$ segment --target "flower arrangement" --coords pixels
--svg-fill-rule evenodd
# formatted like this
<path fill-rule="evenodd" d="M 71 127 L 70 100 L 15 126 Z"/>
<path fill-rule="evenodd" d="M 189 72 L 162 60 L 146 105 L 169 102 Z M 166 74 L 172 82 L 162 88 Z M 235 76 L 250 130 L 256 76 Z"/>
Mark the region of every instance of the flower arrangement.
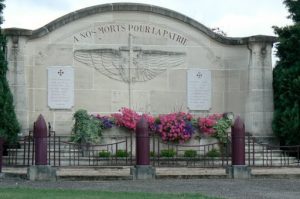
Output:
<path fill-rule="evenodd" d="M 138 121 L 143 115 L 147 119 L 149 126 L 150 131 L 154 132 L 160 135 L 163 141 L 168 142 L 177 142 L 181 143 L 185 142 L 190 139 L 195 130 L 192 123 L 192 115 L 187 113 L 180 112 L 161 115 L 157 118 L 153 117 L 152 115 L 146 114 L 141 115 L 137 113 L 133 110 L 125 107 L 121 109 L 119 113 L 112 114 L 112 116 L 115 120 L 116 125 L 131 130 L 135 130 Z"/>
<path fill-rule="evenodd" d="M 207 136 L 211 136 L 215 134 L 216 130 L 215 132 L 214 126 L 218 123 L 216 122 L 223 117 L 222 116 L 221 114 L 215 114 L 205 117 L 200 117 L 198 121 L 198 124 L 200 132 L 204 134 L 203 135 Z"/>
<path fill-rule="evenodd" d="M 117 126 L 123 127 L 129 130 L 133 130 L 134 133 L 136 126 L 137 122 L 141 119 L 142 116 L 145 117 L 148 122 L 149 126 L 149 128 L 151 131 L 155 131 L 156 127 L 155 126 L 155 118 L 152 116 L 148 114 L 145 114 L 141 115 L 134 111 L 134 110 L 124 107 L 119 110 L 119 113 L 116 113 L 111 115 L 114 119 Z"/>
<path fill-rule="evenodd" d="M 135 112 L 135 111 L 125 107 L 124 107 L 119 110 L 121 112 L 119 113 L 112 114 L 112 116 L 115 120 L 115 123 L 117 126 L 124 127 L 130 130 L 135 130 L 137 121 L 140 119 L 140 115 Z"/>
<path fill-rule="evenodd" d="M 187 141 L 191 138 L 193 133 L 194 133 L 194 128 L 192 124 L 192 116 L 188 113 L 179 112 L 177 113 L 173 113 L 162 115 L 159 116 L 158 120 L 156 120 L 157 125 L 158 124 L 157 128 L 157 132 L 161 137 L 163 141 L 167 142 L 171 142 L 182 143 Z"/>
<path fill-rule="evenodd" d="M 228 137 L 227 134 L 227 129 L 231 126 L 232 122 L 232 120 L 225 115 L 223 114 L 214 114 L 203 118 L 199 118 L 198 123 L 199 128 L 200 132 L 201 133 L 205 136 L 211 136 L 216 137 L 219 141 L 221 143 L 226 144 L 227 142 Z"/>
<path fill-rule="evenodd" d="M 139 114 L 133 110 L 125 107 L 124 107 L 119 110 L 119 112 L 108 116 L 93 115 L 92 117 L 88 116 L 86 110 L 79 110 L 78 112 L 84 111 L 85 118 L 81 119 L 82 117 L 77 118 L 78 122 L 75 122 L 75 127 L 81 120 L 85 122 L 87 117 L 89 121 L 93 121 L 95 124 L 86 127 L 80 131 L 81 132 L 92 132 L 90 126 L 95 127 L 98 136 L 101 135 L 101 131 L 116 126 L 128 129 L 132 132 L 135 132 L 137 123 L 142 116 L 146 118 L 148 122 L 150 131 L 159 135 L 164 142 L 183 143 L 191 139 L 192 136 L 198 128 L 200 135 L 216 137 L 222 144 L 227 142 L 227 130 L 231 125 L 232 121 L 223 114 L 216 114 L 210 115 L 206 117 L 194 118 L 191 114 L 182 112 L 178 112 L 160 115 L 157 118 L 149 114 Z M 89 136 L 90 138 L 86 141 L 90 141 L 93 137 L 98 137 L 96 136 Z M 81 138 L 78 140 L 84 140 L 83 136 L 78 136 Z M 77 130 L 74 132 L 79 132 Z"/>
<path fill-rule="evenodd" d="M 114 121 L 111 117 L 107 116 L 100 116 L 98 113 L 97 115 L 93 115 L 93 117 L 99 120 L 100 122 L 101 129 L 108 129 L 113 127 L 114 125 Z"/>

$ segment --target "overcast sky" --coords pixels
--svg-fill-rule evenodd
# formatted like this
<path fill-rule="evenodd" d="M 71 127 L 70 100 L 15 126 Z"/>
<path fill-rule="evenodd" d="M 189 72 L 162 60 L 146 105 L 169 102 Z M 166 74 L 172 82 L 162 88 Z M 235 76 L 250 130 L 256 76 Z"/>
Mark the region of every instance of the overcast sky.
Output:
<path fill-rule="evenodd" d="M 5 3 L 6 7 L 4 10 L 4 20 L 3 28 L 14 27 L 30 29 L 36 29 L 46 24 L 59 17 L 79 9 L 94 5 L 116 2 L 133 2 L 151 4 L 174 10 L 190 17 L 210 28 L 218 27 L 231 37 L 240 37 L 260 34 L 269 35 L 274 35 L 272 26 L 282 26 L 292 23 L 287 17 L 288 13 L 281 0 L 137 0 L 133 1 L 127 0 L 119 0 L 115 1 L 107 0 L 6 0 Z"/>
<path fill-rule="evenodd" d="M 155 5 L 170 9 L 178 12 L 192 18 L 197 21 L 210 28 L 214 28 L 218 27 L 230 37 L 241 37 L 255 35 L 275 35 L 272 26 L 277 26 L 281 27 L 293 23 L 287 17 L 289 13 L 282 2 L 284 0 L 133 0 L 119 0 L 115 1 L 109 0 L 5 0 L 6 7 L 4 10 L 4 20 L 3 28 L 15 27 L 29 29 L 36 29 L 43 26 L 57 18 L 76 10 L 95 5 L 118 2 L 130 2 L 143 3 Z M 273 50 L 273 67 L 277 59 Z"/>

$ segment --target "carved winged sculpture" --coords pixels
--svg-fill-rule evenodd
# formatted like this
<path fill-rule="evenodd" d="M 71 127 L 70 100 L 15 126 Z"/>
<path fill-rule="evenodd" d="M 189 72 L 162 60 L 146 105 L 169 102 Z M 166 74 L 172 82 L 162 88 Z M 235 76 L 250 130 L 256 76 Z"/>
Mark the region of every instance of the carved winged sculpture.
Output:
<path fill-rule="evenodd" d="M 167 68 L 171 67 L 175 67 L 181 65 L 184 61 L 185 53 L 179 52 L 175 52 L 155 50 L 143 50 L 140 48 L 135 47 L 131 48 L 126 47 L 122 47 L 118 49 L 83 49 L 74 51 L 74 57 L 77 61 L 94 68 L 102 74 L 112 79 L 125 82 L 142 82 L 150 80 L 154 78 L 158 75 L 164 72 Z"/>

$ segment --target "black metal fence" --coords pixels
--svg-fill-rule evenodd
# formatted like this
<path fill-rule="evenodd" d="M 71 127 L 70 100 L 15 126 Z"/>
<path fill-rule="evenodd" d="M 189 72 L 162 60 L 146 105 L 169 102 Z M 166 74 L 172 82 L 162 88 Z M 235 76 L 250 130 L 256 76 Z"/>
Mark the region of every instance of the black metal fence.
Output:
<path fill-rule="evenodd" d="M 48 164 L 54 166 L 129 166 L 135 164 L 135 139 L 134 135 L 123 137 L 119 137 L 107 138 L 112 143 L 98 144 L 78 144 L 69 141 L 69 137 L 56 136 L 55 132 L 50 130 L 48 136 Z M 193 145 L 177 144 L 163 143 L 158 136 L 152 135 L 150 138 L 150 147 L 151 163 L 153 166 L 182 167 L 223 167 L 230 164 L 230 156 L 228 148 L 226 145 L 221 146 L 217 143 L 202 145 Z M 28 136 L 20 138 L 17 144 L 8 146 L 4 158 L 4 165 L 9 166 L 25 166 L 34 165 L 34 140 L 31 132 Z"/>
<path fill-rule="evenodd" d="M 130 166 L 135 164 L 135 139 L 134 134 L 126 137 L 117 137 L 103 138 L 110 143 L 100 144 L 78 144 L 69 141 L 69 137 L 56 136 L 55 132 L 49 129 L 48 140 L 48 164 L 54 166 Z M 183 144 L 177 144 L 163 143 L 159 137 L 155 135 L 151 135 L 150 140 L 150 145 L 151 165 L 159 167 L 225 167 L 231 164 L 230 139 L 228 145 L 222 145 L 215 143 L 203 145 L 197 144 L 193 145 Z M 260 142 L 257 138 L 247 134 L 246 139 L 246 164 L 250 166 L 273 167 L 288 167 L 299 167 L 300 163 L 299 159 L 300 155 L 300 146 L 274 146 Z M 3 166 L 25 166 L 34 165 L 34 140 L 31 131 L 28 136 L 21 137 L 17 144 L 6 146 L 4 151 Z"/>
<path fill-rule="evenodd" d="M 247 134 L 246 137 L 246 157 L 247 161 L 246 162 L 249 166 L 268 167 L 299 167 L 300 165 L 300 159 L 299 161 L 300 155 L 300 145 L 294 146 L 287 146 L 273 145 L 265 143 L 261 141 L 257 138 L 251 135 L 252 134 Z"/>

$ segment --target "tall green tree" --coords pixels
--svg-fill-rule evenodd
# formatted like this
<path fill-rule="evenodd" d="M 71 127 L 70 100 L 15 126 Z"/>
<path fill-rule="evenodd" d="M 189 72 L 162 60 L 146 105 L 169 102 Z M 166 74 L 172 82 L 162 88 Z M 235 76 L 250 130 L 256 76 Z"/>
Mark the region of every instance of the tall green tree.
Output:
<path fill-rule="evenodd" d="M 274 106 L 273 130 L 280 140 L 281 143 L 287 145 L 300 145 L 300 0 L 285 0 L 284 3 L 290 13 L 289 18 L 293 20 L 293 25 L 282 27 L 274 27 L 275 32 L 278 36 L 279 42 L 276 46 L 277 50 L 277 55 L 279 59 L 273 71 Z"/>
<path fill-rule="evenodd" d="M 14 108 L 13 101 L 13 97 L 11 92 L 9 86 L 6 76 L 7 70 L 8 70 L 6 56 L 6 39 L 2 32 L 0 27 L 0 136 L 5 138 L 8 142 L 12 142 L 16 141 L 17 135 L 18 134 L 20 130 L 20 126 L 17 120 Z M 3 10 L 5 6 L 3 2 L 4 2 L 4 0 L 0 0 L 0 26 L 3 22 Z"/>

